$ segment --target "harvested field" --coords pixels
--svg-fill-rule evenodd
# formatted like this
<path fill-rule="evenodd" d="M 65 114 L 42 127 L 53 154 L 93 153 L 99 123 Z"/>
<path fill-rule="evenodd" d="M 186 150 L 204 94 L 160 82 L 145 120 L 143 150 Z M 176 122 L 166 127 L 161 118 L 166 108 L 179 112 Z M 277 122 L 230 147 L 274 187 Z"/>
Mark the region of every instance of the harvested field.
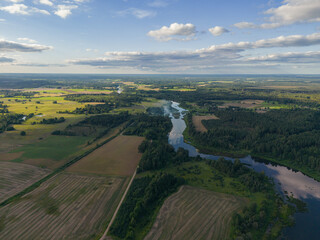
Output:
<path fill-rule="evenodd" d="M 243 108 L 253 108 L 260 107 L 261 104 L 265 102 L 262 100 L 243 100 L 243 101 L 227 103 L 225 103 L 221 106 L 217 106 L 220 108 L 236 107 Z"/>
<path fill-rule="evenodd" d="M 62 173 L 44 183 L 38 188 L 22 198 L 21 200 L 12 203 L 0 209 L 0 217 L 2 225 L 0 231 L 0 239 L 31 239 L 35 240 L 40 239 L 94 239 L 105 230 L 105 228 L 110 220 L 123 191 L 126 188 L 127 178 L 108 177 L 84 175 L 80 175 L 68 173 Z"/>
<path fill-rule="evenodd" d="M 99 148 L 66 170 L 72 172 L 87 173 L 91 173 L 111 175 L 122 176 L 132 176 L 138 164 L 142 154 L 138 152 L 138 147 L 144 139 L 143 137 L 130 136 L 126 136 L 120 135 L 114 139 L 103 146 Z"/>
<path fill-rule="evenodd" d="M 182 186 L 178 192 L 174 194 L 166 200 L 161 208 L 159 213 L 152 228 L 144 240 L 159 239 L 171 239 L 180 240 L 191 239 L 195 240 L 200 239 L 228 239 L 230 231 L 230 223 L 234 212 L 241 208 L 241 207 L 244 202 L 241 198 L 230 195 L 218 193 L 188 186 Z"/>
<path fill-rule="evenodd" d="M 0 202 L 1 202 L 10 197 L 16 194 L 32 184 L 46 175 L 51 171 L 40 168 L 29 165 L 9 162 L 0 162 Z"/>
<path fill-rule="evenodd" d="M 216 120 L 219 118 L 213 115 L 208 115 L 210 116 L 192 116 L 192 120 L 195 127 L 197 131 L 202 132 L 206 132 L 208 131 L 202 123 L 202 120 Z"/>

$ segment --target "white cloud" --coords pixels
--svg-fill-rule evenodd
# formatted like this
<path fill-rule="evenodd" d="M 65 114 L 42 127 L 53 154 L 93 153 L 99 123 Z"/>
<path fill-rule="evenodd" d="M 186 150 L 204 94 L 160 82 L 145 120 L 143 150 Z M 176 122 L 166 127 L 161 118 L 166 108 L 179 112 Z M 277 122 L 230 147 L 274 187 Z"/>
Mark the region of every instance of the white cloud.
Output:
<path fill-rule="evenodd" d="M 165 26 L 157 30 L 150 31 L 148 32 L 148 36 L 152 37 L 159 41 L 180 40 L 192 40 L 192 37 L 195 36 L 196 32 L 196 28 L 193 24 L 189 23 L 186 24 L 172 23 L 169 27 Z"/>
<path fill-rule="evenodd" d="M 269 55 L 255 57 L 247 58 L 248 61 L 269 62 L 274 62 L 295 63 L 316 63 L 320 61 L 320 51 L 310 51 L 306 52 L 289 52 L 285 53 L 267 54 Z"/>
<path fill-rule="evenodd" d="M 277 8 L 271 8 L 264 13 L 271 15 L 270 20 L 272 22 L 277 22 L 281 24 L 290 24 L 298 22 L 307 22 L 320 21 L 320 0 L 285 0 L 282 5 Z"/>
<path fill-rule="evenodd" d="M 267 29 L 276 28 L 281 26 L 288 25 L 296 23 L 313 22 L 320 22 L 320 0 L 284 0 L 280 6 L 275 8 L 271 8 L 264 12 L 267 15 L 271 15 L 267 18 L 268 22 L 261 24 L 257 24 L 246 22 L 240 22 L 233 25 L 239 28 L 256 28 Z"/>
<path fill-rule="evenodd" d="M 227 33 L 230 31 L 228 30 L 227 29 L 220 26 L 216 26 L 214 27 L 209 29 L 209 31 L 212 35 L 217 36 L 219 36 L 223 34 L 223 33 Z"/>
<path fill-rule="evenodd" d="M 11 14 L 25 15 L 29 15 L 32 13 L 39 13 L 47 15 L 51 15 L 50 14 L 48 11 L 40 9 L 33 7 L 29 7 L 24 4 L 13 4 L 13 5 L 2 7 L 0 7 L 0 10 L 5 11 Z"/>
<path fill-rule="evenodd" d="M 18 38 L 19 42 L 20 41 L 31 43 L 35 43 L 38 41 L 28 38 L 24 38 L 26 37 L 22 38 Z"/>
<path fill-rule="evenodd" d="M 56 15 L 64 19 L 68 17 L 68 16 L 72 14 L 71 10 L 78 8 L 78 6 L 74 5 L 59 5 L 58 4 L 57 9 L 54 13 Z"/>
<path fill-rule="evenodd" d="M 5 39 L 0 39 L 0 52 L 41 52 L 47 50 L 54 49 L 52 48 L 54 47 L 37 44 L 18 43 L 18 42 L 3 40 Z"/>
<path fill-rule="evenodd" d="M 12 14 L 16 14 L 27 15 L 30 13 L 27 11 L 28 7 L 26 5 L 22 4 L 13 4 L 13 5 L 2 7 L 0 7 L 0 10 L 5 11 Z"/>
<path fill-rule="evenodd" d="M 120 16 L 124 16 L 131 15 L 139 19 L 142 19 L 148 17 L 152 17 L 156 15 L 156 12 L 152 11 L 146 10 L 135 8 L 130 8 L 116 13 Z"/>
<path fill-rule="evenodd" d="M 258 28 L 258 26 L 256 24 L 248 22 L 240 22 L 235 24 L 234 25 L 234 26 L 240 29 L 251 28 Z"/>
<path fill-rule="evenodd" d="M 7 1 L 15 3 L 23 2 L 25 0 L 7 0 Z"/>
<path fill-rule="evenodd" d="M 4 19 L 0 19 L 0 22 L 5 22 L 7 20 Z"/>
<path fill-rule="evenodd" d="M 53 6 L 54 5 L 53 2 L 52 2 L 49 0 L 38 0 L 38 3 L 41 4 L 49 6 Z"/>
<path fill-rule="evenodd" d="M 153 52 L 107 52 L 104 57 L 89 59 L 80 59 L 70 60 L 69 63 L 77 65 L 85 65 L 103 68 L 128 67 L 145 70 L 164 71 L 174 71 L 178 69 L 198 69 L 211 68 L 244 64 L 248 64 L 256 59 L 247 59 L 241 53 L 247 50 L 252 49 L 283 47 L 301 47 L 315 45 L 320 45 L 320 33 L 317 33 L 305 36 L 299 35 L 285 36 L 269 39 L 264 39 L 252 42 L 246 42 L 230 43 L 219 45 L 214 45 L 207 48 L 199 49 L 192 51 Z M 314 62 L 318 63 L 319 59 L 314 56 Z M 299 57 L 297 54 L 296 56 L 297 60 Z M 261 61 L 256 60 L 260 64 Z"/>

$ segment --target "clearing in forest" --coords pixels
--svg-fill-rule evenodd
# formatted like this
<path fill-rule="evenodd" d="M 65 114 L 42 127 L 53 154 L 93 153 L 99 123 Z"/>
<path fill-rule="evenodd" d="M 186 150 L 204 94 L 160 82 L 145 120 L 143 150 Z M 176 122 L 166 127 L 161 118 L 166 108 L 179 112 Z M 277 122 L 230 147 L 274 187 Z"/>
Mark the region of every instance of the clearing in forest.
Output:
<path fill-rule="evenodd" d="M 50 170 L 48 170 L 29 165 L 9 162 L 0 162 L 0 202 L 1 202 L 14 195 L 31 185 L 35 182 L 39 180 L 46 175 L 50 173 Z"/>
<path fill-rule="evenodd" d="M 178 240 L 191 239 L 195 240 L 202 239 L 228 239 L 230 232 L 230 226 L 233 213 L 239 210 L 243 206 L 244 202 L 242 198 L 234 196 L 210 191 L 189 186 L 182 186 L 178 192 L 170 196 L 164 203 L 150 231 L 144 240 L 167 239 L 165 240 L 173 239 Z"/>
<path fill-rule="evenodd" d="M 219 118 L 214 115 L 209 115 L 207 116 L 192 116 L 192 120 L 195 127 L 197 131 L 202 132 L 206 132 L 208 131 L 202 123 L 202 120 L 216 120 Z"/>
<path fill-rule="evenodd" d="M 95 239 L 102 234 L 111 218 L 116 207 L 127 184 L 128 178 L 95 176 L 74 174 L 70 173 L 61 173 L 52 178 L 30 193 L 26 195 L 19 200 L 4 207 L 0 208 L 0 239 Z"/>
<path fill-rule="evenodd" d="M 142 142 L 144 138 L 135 136 L 125 136 L 121 135 L 96 150 L 73 165 L 66 170 L 71 172 L 88 173 L 102 174 L 120 176 L 132 176 L 138 164 L 142 154 L 138 152 L 138 147 Z"/>
<path fill-rule="evenodd" d="M 222 108 L 235 107 L 251 109 L 252 108 L 257 108 L 261 107 L 261 104 L 265 102 L 262 100 L 255 100 L 247 99 L 249 100 L 244 100 L 236 102 L 229 102 L 225 103 L 221 106 L 218 106 L 218 108 Z"/>

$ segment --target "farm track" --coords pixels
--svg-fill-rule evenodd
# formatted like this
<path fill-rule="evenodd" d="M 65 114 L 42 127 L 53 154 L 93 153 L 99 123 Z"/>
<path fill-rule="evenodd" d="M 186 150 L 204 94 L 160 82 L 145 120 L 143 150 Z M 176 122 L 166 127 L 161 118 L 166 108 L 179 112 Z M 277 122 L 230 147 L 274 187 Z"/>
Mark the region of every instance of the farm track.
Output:
<path fill-rule="evenodd" d="M 227 239 L 229 234 L 229 228 L 232 214 L 242 206 L 244 201 L 240 198 L 230 195 L 222 194 L 188 186 L 182 186 L 176 194 L 174 194 L 166 200 L 161 208 L 159 213 L 151 230 L 145 238 L 145 240 L 172 239 L 178 240 L 189 239 L 197 240 L 204 239 Z"/>
<path fill-rule="evenodd" d="M 5 217 L 4 225 L 0 231 L 0 239 L 90 239 L 95 237 L 103 231 L 107 223 L 111 218 L 127 182 L 127 178 L 108 177 L 72 174 L 68 173 L 60 173 L 43 184 L 38 188 L 32 192 L 26 195 L 18 201 L 10 204 L 0 209 L 0 215 Z M 48 214 L 50 203 L 57 204 L 57 210 Z"/>
<path fill-rule="evenodd" d="M 0 162 L 0 202 L 16 194 L 29 186 L 51 172 L 52 171 L 25 164 L 8 162 Z"/>

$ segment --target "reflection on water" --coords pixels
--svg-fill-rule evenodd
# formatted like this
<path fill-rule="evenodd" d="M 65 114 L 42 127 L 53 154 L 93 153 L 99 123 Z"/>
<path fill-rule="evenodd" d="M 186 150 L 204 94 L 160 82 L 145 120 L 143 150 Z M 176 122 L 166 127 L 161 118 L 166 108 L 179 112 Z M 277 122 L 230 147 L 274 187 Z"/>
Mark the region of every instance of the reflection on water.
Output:
<path fill-rule="evenodd" d="M 260 172 L 262 171 L 268 176 L 274 179 L 277 188 L 280 193 L 284 194 L 285 191 L 304 201 L 308 204 L 309 212 L 307 213 L 299 213 L 295 215 L 296 222 L 296 226 L 289 228 L 285 230 L 285 236 L 289 239 L 319 239 L 320 233 L 320 183 L 300 172 L 296 172 L 286 167 L 272 164 L 268 164 L 254 161 L 250 156 L 240 159 L 240 161 L 247 164 L 256 171 Z M 173 128 L 169 135 L 169 142 L 176 150 L 180 147 L 188 150 L 190 156 L 195 156 L 199 155 L 203 158 L 214 160 L 216 160 L 221 156 L 217 156 L 199 153 L 196 148 L 189 144 L 184 142 L 183 133 L 186 127 L 185 121 L 183 120 L 186 110 L 178 106 L 180 104 L 172 101 L 171 105 L 165 105 L 164 108 L 165 114 L 169 115 L 173 124 Z M 180 118 L 174 118 L 172 110 L 180 112 Z M 234 160 L 231 158 L 225 157 L 225 159 Z"/>

